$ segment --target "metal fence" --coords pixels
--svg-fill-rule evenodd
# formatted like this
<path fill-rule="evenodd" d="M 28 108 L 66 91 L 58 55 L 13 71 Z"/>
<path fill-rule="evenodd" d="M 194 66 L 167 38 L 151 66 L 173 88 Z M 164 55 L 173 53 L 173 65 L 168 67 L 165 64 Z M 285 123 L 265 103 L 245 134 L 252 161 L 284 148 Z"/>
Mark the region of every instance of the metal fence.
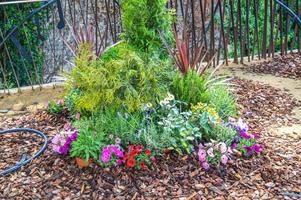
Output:
<path fill-rule="evenodd" d="M 55 81 L 54 77 L 62 71 L 69 70 L 73 67 L 72 60 L 76 52 L 76 48 L 80 41 L 84 39 L 94 41 L 94 50 L 97 55 L 101 53 L 103 49 L 117 42 L 122 31 L 120 2 L 116 0 L 51 0 L 39 4 L 40 8 L 33 8 L 24 20 L 15 24 L 9 30 L 0 30 L 0 89 L 6 89 L 12 87 L 20 87 L 24 85 L 40 85 L 46 82 Z M 294 50 L 300 51 L 301 44 L 299 27 L 301 23 L 298 17 L 301 13 L 301 0 L 178 0 L 170 0 L 166 5 L 169 9 L 174 9 L 177 16 L 177 27 L 182 28 L 185 22 L 191 35 L 190 46 L 192 50 L 198 43 L 203 43 L 205 51 L 210 53 L 211 57 L 215 54 L 214 63 L 218 63 L 222 60 L 228 65 L 230 58 L 236 63 L 250 62 L 255 59 L 264 59 L 275 56 L 275 52 L 286 54 Z M 22 35 L 22 29 L 29 29 L 30 22 L 36 24 L 36 28 L 31 33 L 43 42 L 39 50 L 43 53 L 43 62 L 35 60 L 36 52 L 31 51 L 31 43 L 26 41 L 28 31 Z M 15 16 L 6 14 L 8 5 L 0 5 L 0 14 L 2 23 L 8 23 Z M 22 66 L 16 64 L 14 59 L 24 59 Z M 12 56 L 11 48 L 17 49 L 18 57 Z M 20 81 L 21 76 L 29 81 Z M 22 10 L 22 5 L 18 8 Z"/>

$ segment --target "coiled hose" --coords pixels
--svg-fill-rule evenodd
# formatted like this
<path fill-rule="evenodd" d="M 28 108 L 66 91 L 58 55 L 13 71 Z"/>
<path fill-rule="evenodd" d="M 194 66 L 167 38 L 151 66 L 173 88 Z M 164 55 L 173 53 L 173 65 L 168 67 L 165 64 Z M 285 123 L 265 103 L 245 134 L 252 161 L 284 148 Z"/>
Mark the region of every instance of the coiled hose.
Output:
<path fill-rule="evenodd" d="M 23 154 L 19 162 L 15 164 L 15 165 L 8 168 L 1 172 L 0 171 L 0 176 L 7 176 L 14 172 L 19 170 L 24 166 L 31 162 L 33 160 L 40 156 L 46 149 L 48 144 L 48 140 L 46 135 L 41 132 L 37 130 L 25 128 L 18 128 L 16 129 L 12 129 L 1 131 L 0 130 L 0 135 L 10 134 L 22 132 L 26 132 L 31 133 L 37 135 L 42 138 L 43 138 L 44 142 L 44 143 L 40 150 L 37 152 L 31 157 L 29 157 L 25 154 Z"/>

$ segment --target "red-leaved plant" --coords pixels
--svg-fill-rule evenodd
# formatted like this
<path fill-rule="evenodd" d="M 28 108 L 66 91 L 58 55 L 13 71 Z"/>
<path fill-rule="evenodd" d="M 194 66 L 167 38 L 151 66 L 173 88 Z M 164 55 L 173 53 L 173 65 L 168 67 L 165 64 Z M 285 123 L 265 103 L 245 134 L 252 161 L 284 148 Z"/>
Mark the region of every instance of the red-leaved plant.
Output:
<path fill-rule="evenodd" d="M 190 44 L 191 44 L 191 39 L 189 31 L 185 30 L 182 34 L 182 38 L 180 38 L 180 37 L 176 30 L 174 30 L 175 43 L 175 47 L 174 48 L 170 46 L 162 33 L 161 34 L 162 39 L 166 47 L 168 52 L 178 68 L 182 74 L 186 74 L 189 70 L 192 70 L 196 72 L 200 75 L 204 74 L 216 56 L 216 54 L 215 54 L 206 62 L 203 61 L 208 58 L 208 53 L 209 52 L 204 49 L 203 44 L 194 44 L 194 45 L 193 49 Z"/>
<path fill-rule="evenodd" d="M 124 162 L 125 162 L 127 167 L 131 168 L 142 169 L 148 169 L 148 167 L 155 159 L 152 153 L 149 149 L 147 149 L 141 145 L 129 145 L 127 151 L 124 156 Z"/>

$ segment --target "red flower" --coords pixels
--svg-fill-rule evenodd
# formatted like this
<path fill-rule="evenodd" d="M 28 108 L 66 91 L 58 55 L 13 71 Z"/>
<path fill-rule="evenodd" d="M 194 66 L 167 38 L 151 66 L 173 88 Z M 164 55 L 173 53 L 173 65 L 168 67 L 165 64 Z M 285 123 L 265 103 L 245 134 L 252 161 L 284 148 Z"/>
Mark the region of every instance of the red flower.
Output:
<path fill-rule="evenodd" d="M 142 153 L 143 146 L 141 145 L 137 145 L 135 149 L 136 150 L 140 153 L 141 151 Z"/>
<path fill-rule="evenodd" d="M 133 158 L 129 158 L 127 161 L 127 167 L 131 167 L 129 168 L 135 167 L 136 163 L 136 160 Z"/>
<path fill-rule="evenodd" d="M 140 164 L 140 168 L 142 169 L 146 169 L 147 167 L 143 161 L 141 161 Z"/>
<path fill-rule="evenodd" d="M 147 149 L 146 151 L 145 149 L 145 154 L 149 156 L 151 156 L 151 151 Z"/>
<path fill-rule="evenodd" d="M 131 152 L 131 156 L 135 157 L 134 156 L 138 155 L 138 153 L 139 153 L 137 149 L 136 149 L 132 151 Z"/>

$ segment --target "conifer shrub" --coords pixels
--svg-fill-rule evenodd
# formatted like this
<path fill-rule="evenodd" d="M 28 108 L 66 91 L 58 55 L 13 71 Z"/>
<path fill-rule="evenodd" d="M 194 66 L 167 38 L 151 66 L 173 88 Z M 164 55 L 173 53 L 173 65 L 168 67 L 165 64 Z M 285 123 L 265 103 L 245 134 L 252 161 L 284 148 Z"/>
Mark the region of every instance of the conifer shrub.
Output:
<path fill-rule="evenodd" d="M 68 78 L 67 89 L 68 93 L 73 95 L 72 98 L 74 102 L 74 110 L 80 112 L 92 112 L 105 107 L 120 108 L 124 108 L 132 112 L 138 110 L 142 104 L 149 103 L 156 104 L 157 101 L 165 96 L 168 90 L 168 86 L 167 84 L 170 74 L 166 66 L 166 62 L 150 61 L 144 61 L 138 53 L 134 51 L 132 46 L 127 43 L 122 43 L 115 46 L 98 59 L 91 52 L 88 44 L 83 44 L 79 49 L 78 55 L 75 61 L 75 66 Z M 73 93 L 75 89 L 77 92 Z"/>
<path fill-rule="evenodd" d="M 168 10 L 166 7 L 167 0 L 124 0 L 121 2 L 122 14 L 122 20 L 124 31 L 122 35 L 123 38 L 142 51 L 151 53 L 151 52 L 164 50 L 162 40 L 160 36 L 159 32 L 163 33 L 166 37 L 168 41 L 172 41 L 173 35 L 171 27 L 173 19 L 172 11 Z"/>

